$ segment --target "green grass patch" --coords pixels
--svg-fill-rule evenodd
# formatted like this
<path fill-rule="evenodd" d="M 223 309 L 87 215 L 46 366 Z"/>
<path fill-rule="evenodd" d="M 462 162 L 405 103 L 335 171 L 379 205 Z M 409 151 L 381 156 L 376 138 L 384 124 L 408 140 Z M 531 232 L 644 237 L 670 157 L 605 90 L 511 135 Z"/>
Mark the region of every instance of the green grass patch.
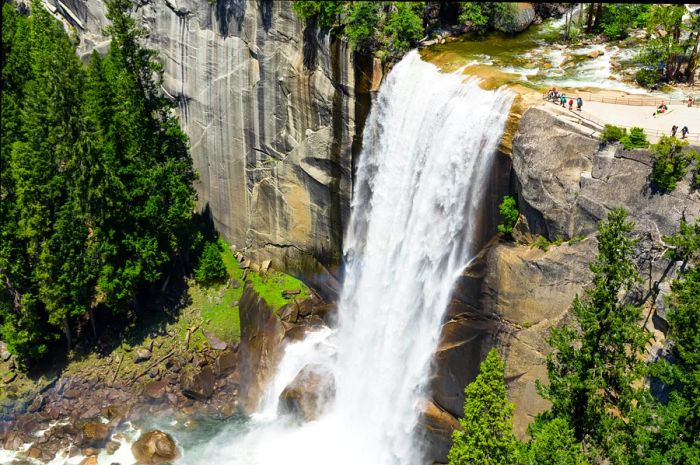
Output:
<path fill-rule="evenodd" d="M 224 341 L 236 341 L 240 339 L 240 320 L 238 303 L 241 298 L 245 284 L 243 280 L 244 271 L 234 256 L 230 246 L 223 240 L 219 239 L 222 258 L 225 265 L 228 277 L 225 283 L 208 286 L 203 286 L 193 282 L 189 290 L 192 301 L 191 307 L 199 309 L 202 329 L 211 332 Z M 293 300 L 307 298 L 310 294 L 309 288 L 301 281 L 282 272 L 271 270 L 265 275 L 249 270 L 245 281 L 252 285 L 254 290 L 276 311 Z M 204 343 L 204 339 L 198 331 L 198 336 L 192 335 L 190 341 L 195 347 L 199 344 Z M 300 290 L 299 294 L 286 299 L 283 295 L 283 291 Z M 188 325 L 184 325 L 180 332 L 186 332 Z"/>

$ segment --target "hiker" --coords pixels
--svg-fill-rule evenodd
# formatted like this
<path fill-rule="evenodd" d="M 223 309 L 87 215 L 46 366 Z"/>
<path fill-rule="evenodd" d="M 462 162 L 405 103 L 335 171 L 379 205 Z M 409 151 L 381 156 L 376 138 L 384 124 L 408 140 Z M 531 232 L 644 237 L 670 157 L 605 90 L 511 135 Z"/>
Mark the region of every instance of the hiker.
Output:
<path fill-rule="evenodd" d="M 569 101 L 568 106 L 569 104 L 569 110 L 572 111 L 573 109 L 573 102 L 574 104 L 573 98 L 570 98 Z"/>
<path fill-rule="evenodd" d="M 694 103 L 694 99 L 693 97 L 689 95 L 688 98 L 688 107 L 692 107 Z"/>
<path fill-rule="evenodd" d="M 578 97 L 577 100 L 577 109 L 578 111 L 582 111 L 582 109 L 583 101 L 581 97 Z"/>
<path fill-rule="evenodd" d="M 673 125 L 672 128 L 672 137 L 676 137 L 676 132 L 677 134 L 678 127 L 677 125 Z"/>
<path fill-rule="evenodd" d="M 566 98 L 565 94 L 562 93 L 560 97 L 560 105 L 561 107 L 565 107 L 566 105 Z"/>
<path fill-rule="evenodd" d="M 689 131 L 686 125 L 681 129 L 682 139 L 686 139 Z"/>

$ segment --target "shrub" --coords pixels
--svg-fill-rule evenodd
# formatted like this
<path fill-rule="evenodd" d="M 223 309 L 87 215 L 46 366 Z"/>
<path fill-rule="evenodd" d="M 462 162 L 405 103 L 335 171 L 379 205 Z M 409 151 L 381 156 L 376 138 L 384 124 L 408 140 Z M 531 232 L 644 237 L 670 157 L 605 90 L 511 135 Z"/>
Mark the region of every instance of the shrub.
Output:
<path fill-rule="evenodd" d="M 660 189 L 667 192 L 671 192 L 676 188 L 676 184 L 686 175 L 688 159 L 687 155 L 683 153 L 683 147 L 689 143 L 670 136 L 662 136 L 658 143 L 652 145 L 651 149 L 654 156 L 654 164 L 652 168 L 651 179 L 654 184 Z"/>
<path fill-rule="evenodd" d="M 481 4 L 476 2 L 462 2 L 458 20 L 460 24 L 467 24 L 478 30 L 483 30 L 490 20 L 485 13 Z"/>
<path fill-rule="evenodd" d="M 382 31 L 384 35 L 389 41 L 389 46 L 395 51 L 401 52 L 407 50 L 411 44 L 421 39 L 424 33 L 424 29 L 422 23 L 422 18 L 419 12 L 424 6 L 421 1 L 411 3 L 395 3 L 396 10 L 390 15 L 384 26 Z"/>
<path fill-rule="evenodd" d="M 627 132 L 625 128 L 621 128 L 610 124 L 606 124 L 603 131 L 600 136 L 600 140 L 607 142 L 612 142 L 619 141 L 625 136 Z"/>
<path fill-rule="evenodd" d="M 330 1 L 306 0 L 295 0 L 292 5 L 293 11 L 299 16 L 304 19 L 313 18 L 317 19 L 317 24 L 322 28 L 330 28 L 334 26 L 338 18 L 343 12 L 345 6 L 344 2 L 338 0 Z"/>
<path fill-rule="evenodd" d="M 514 197 L 507 195 L 505 195 L 502 202 L 499 206 L 499 212 L 503 218 L 504 222 L 498 225 L 498 231 L 505 234 L 509 237 L 512 237 L 512 233 L 519 216 L 519 212 L 517 207 L 517 203 Z"/>
<path fill-rule="evenodd" d="M 625 149 L 629 150 L 637 148 L 645 148 L 649 146 L 644 129 L 636 127 L 631 127 L 629 134 L 624 135 L 620 140 L 623 145 Z"/>
<path fill-rule="evenodd" d="M 346 28 L 346 33 L 352 46 L 357 49 L 373 49 L 375 43 L 374 36 L 375 28 L 379 20 L 379 4 L 366 1 L 360 1 L 352 4 L 349 9 Z"/>
<path fill-rule="evenodd" d="M 208 242 L 205 246 L 195 271 L 195 277 L 196 281 L 205 284 L 223 281 L 227 276 L 227 271 L 221 255 L 221 250 L 216 242 Z"/>
<path fill-rule="evenodd" d="M 635 75 L 635 79 L 637 83 L 641 86 L 646 88 L 650 88 L 654 86 L 661 80 L 662 76 L 661 71 L 657 68 L 646 67 L 638 70 Z"/>

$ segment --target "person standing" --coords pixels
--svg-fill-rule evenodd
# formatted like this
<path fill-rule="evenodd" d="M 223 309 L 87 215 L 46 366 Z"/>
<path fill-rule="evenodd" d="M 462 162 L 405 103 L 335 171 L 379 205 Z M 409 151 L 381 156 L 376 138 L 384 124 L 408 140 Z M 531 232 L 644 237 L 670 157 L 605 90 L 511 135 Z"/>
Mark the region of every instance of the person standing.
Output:
<path fill-rule="evenodd" d="M 682 139 L 686 139 L 689 131 L 687 127 L 688 126 L 684 126 L 681 131 L 682 137 Z"/>
<path fill-rule="evenodd" d="M 569 101 L 568 106 L 569 104 L 569 110 L 572 111 L 573 109 L 573 102 L 574 104 L 573 98 L 570 98 Z"/>
<path fill-rule="evenodd" d="M 676 132 L 677 134 L 678 127 L 677 125 L 673 125 L 672 128 L 672 137 L 676 137 Z"/>
<path fill-rule="evenodd" d="M 688 107 L 692 107 L 694 103 L 694 99 L 693 97 L 689 95 L 688 98 Z"/>
<path fill-rule="evenodd" d="M 578 111 L 582 111 L 582 109 L 583 101 L 581 97 L 578 97 L 577 100 L 577 109 Z"/>
<path fill-rule="evenodd" d="M 561 107 L 565 107 L 566 105 L 566 98 L 565 94 L 562 93 L 560 97 L 560 105 Z"/>

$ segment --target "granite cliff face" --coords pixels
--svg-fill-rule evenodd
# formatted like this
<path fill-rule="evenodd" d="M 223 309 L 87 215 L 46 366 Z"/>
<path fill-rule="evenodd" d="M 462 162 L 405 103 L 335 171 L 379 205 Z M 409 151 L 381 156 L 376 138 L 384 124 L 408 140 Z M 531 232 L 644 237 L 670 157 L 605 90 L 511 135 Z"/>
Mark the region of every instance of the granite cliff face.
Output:
<path fill-rule="evenodd" d="M 271 258 L 274 266 L 306 277 L 331 296 L 337 286 L 335 270 L 340 258 L 342 235 L 348 214 L 352 185 L 352 149 L 359 146 L 362 123 L 368 108 L 371 77 L 362 73 L 360 67 L 372 71 L 372 62 L 363 67 L 355 66 L 352 53 L 346 43 L 306 25 L 293 14 L 290 2 L 227 0 L 152 0 L 140 3 L 134 15 L 149 32 L 148 45 L 158 51 L 164 63 L 164 90 L 177 104 L 177 112 L 190 141 L 193 160 L 200 177 L 197 186 L 200 207 L 209 210 L 219 231 L 233 244 L 246 250 L 253 259 Z M 105 50 L 108 44 L 100 32 L 108 23 L 103 2 L 95 0 L 70 0 L 56 4 L 56 13 L 74 26 L 81 40 L 80 53 L 87 53 L 94 49 Z"/>
<path fill-rule="evenodd" d="M 664 345 L 664 307 L 658 294 L 668 290 L 668 281 L 673 275 L 674 265 L 663 258 L 662 236 L 676 232 L 682 214 L 691 222 L 700 217 L 700 192 L 691 189 L 688 176 L 672 194 L 654 193 L 648 186 L 653 158 L 645 150 L 625 151 L 618 145 L 601 146 L 589 129 L 571 123 L 554 109 L 536 107 L 525 111 L 513 140 L 513 178 L 522 215 L 515 234 L 524 244 L 492 240 L 462 274 L 444 323 L 440 344 L 435 356 L 432 400 L 442 415 L 431 414 L 431 409 L 425 409 L 424 427 L 432 441 L 427 458 L 442 463 L 449 448 L 448 434 L 453 417 L 462 416 L 464 386 L 476 377 L 480 362 L 491 347 L 497 347 L 506 361 L 506 378 L 510 399 L 515 405 L 514 429 L 521 438 L 536 414 L 549 407 L 537 394 L 535 384 L 538 379 L 546 381 L 545 355 L 550 351 L 545 339 L 550 329 L 566 320 L 571 300 L 589 284 L 592 276 L 588 266 L 597 253 L 596 231 L 598 222 L 613 208 L 624 207 L 636 225 L 634 233 L 639 241 L 634 253 L 641 281 L 633 296 L 644 305 L 647 327 L 656 337 L 651 353 Z M 560 237 L 571 241 L 542 250 L 528 244 L 539 234 L 552 241 Z"/>

